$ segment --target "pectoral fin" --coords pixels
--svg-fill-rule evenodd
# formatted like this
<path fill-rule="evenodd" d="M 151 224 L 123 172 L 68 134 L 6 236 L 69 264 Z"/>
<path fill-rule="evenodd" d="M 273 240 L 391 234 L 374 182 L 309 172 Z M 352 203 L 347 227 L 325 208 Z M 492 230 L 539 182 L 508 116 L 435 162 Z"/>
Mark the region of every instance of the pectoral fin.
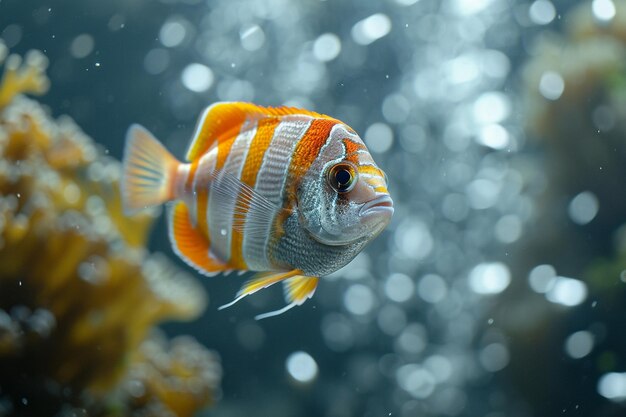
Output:
<path fill-rule="evenodd" d="M 235 299 L 231 302 L 220 307 L 219 310 L 229 307 L 233 305 L 246 296 L 268 287 L 272 285 L 301 273 L 301 271 L 293 270 L 293 271 L 277 273 L 264 273 L 255 275 L 253 279 L 246 281 L 238 292 Z"/>
<path fill-rule="evenodd" d="M 301 275 L 297 275 L 283 281 L 285 299 L 288 304 L 281 309 L 274 311 L 262 314 L 256 316 L 255 319 L 258 320 L 279 315 L 296 306 L 302 305 L 306 300 L 312 297 L 315 292 L 319 279 L 318 277 L 310 277 Z"/>

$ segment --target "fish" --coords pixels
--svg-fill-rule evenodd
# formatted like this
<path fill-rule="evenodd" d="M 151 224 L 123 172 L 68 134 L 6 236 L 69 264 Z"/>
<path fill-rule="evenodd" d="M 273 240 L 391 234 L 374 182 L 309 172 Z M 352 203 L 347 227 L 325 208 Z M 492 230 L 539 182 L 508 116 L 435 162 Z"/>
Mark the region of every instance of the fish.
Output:
<path fill-rule="evenodd" d="M 351 262 L 362 249 L 385 229 L 392 217 L 394 210 L 385 173 L 377 166 L 363 141 L 353 129 L 337 119 L 317 112 L 285 106 L 266 107 L 244 102 L 217 102 L 207 107 L 198 119 L 184 162 L 179 161 L 145 128 L 138 124 L 130 125 L 126 135 L 121 183 L 122 202 L 125 213 L 129 215 L 146 208 L 167 203 L 167 219 L 169 236 L 173 250 L 182 260 L 203 275 L 212 276 L 221 273 L 255 271 L 256 275 L 244 282 L 233 301 L 219 308 L 229 307 L 245 297 L 282 281 L 286 306 L 278 310 L 255 316 L 259 319 L 275 316 L 303 303 L 313 296 L 320 278 L 336 271 Z"/>

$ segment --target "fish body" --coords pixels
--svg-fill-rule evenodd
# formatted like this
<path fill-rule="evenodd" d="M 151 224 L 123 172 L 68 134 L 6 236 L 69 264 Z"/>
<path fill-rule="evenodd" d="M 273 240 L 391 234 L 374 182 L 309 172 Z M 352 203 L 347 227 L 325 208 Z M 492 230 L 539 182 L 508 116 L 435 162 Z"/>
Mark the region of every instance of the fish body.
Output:
<path fill-rule="evenodd" d="M 199 120 L 184 163 L 178 161 L 143 127 L 134 125 L 128 130 L 122 184 L 122 198 L 127 213 L 174 200 L 168 211 L 169 234 L 175 253 L 205 276 L 230 271 L 260 271 L 264 273 L 246 282 L 233 303 L 243 297 L 277 282 L 283 281 L 288 304 L 286 308 L 263 316 L 275 315 L 312 297 L 320 276 L 330 274 L 350 262 L 389 222 L 394 209 L 384 174 L 376 165 L 360 137 L 348 126 L 334 118 L 305 110 L 286 107 L 267 108 L 248 103 L 216 103 L 206 109 Z"/>

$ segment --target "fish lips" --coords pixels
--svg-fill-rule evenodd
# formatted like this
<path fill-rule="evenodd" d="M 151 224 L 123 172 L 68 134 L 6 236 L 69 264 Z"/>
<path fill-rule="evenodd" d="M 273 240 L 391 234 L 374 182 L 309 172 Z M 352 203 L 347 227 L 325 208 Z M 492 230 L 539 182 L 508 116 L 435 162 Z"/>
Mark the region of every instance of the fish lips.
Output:
<path fill-rule="evenodd" d="M 360 208 L 359 213 L 359 217 L 362 219 L 368 219 L 374 217 L 381 217 L 389 219 L 391 218 L 394 212 L 393 201 L 389 195 L 382 195 L 366 203 Z"/>

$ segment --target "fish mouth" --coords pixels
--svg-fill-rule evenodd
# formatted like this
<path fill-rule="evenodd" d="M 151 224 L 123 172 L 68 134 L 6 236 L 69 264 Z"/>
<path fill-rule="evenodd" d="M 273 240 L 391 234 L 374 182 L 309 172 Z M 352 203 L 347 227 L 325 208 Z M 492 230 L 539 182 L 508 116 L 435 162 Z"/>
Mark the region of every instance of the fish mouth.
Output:
<path fill-rule="evenodd" d="M 394 211 L 393 204 L 391 197 L 387 195 L 383 195 L 372 200 L 364 204 L 359 211 L 359 217 L 371 216 L 373 214 L 387 214 L 390 218 Z"/>

